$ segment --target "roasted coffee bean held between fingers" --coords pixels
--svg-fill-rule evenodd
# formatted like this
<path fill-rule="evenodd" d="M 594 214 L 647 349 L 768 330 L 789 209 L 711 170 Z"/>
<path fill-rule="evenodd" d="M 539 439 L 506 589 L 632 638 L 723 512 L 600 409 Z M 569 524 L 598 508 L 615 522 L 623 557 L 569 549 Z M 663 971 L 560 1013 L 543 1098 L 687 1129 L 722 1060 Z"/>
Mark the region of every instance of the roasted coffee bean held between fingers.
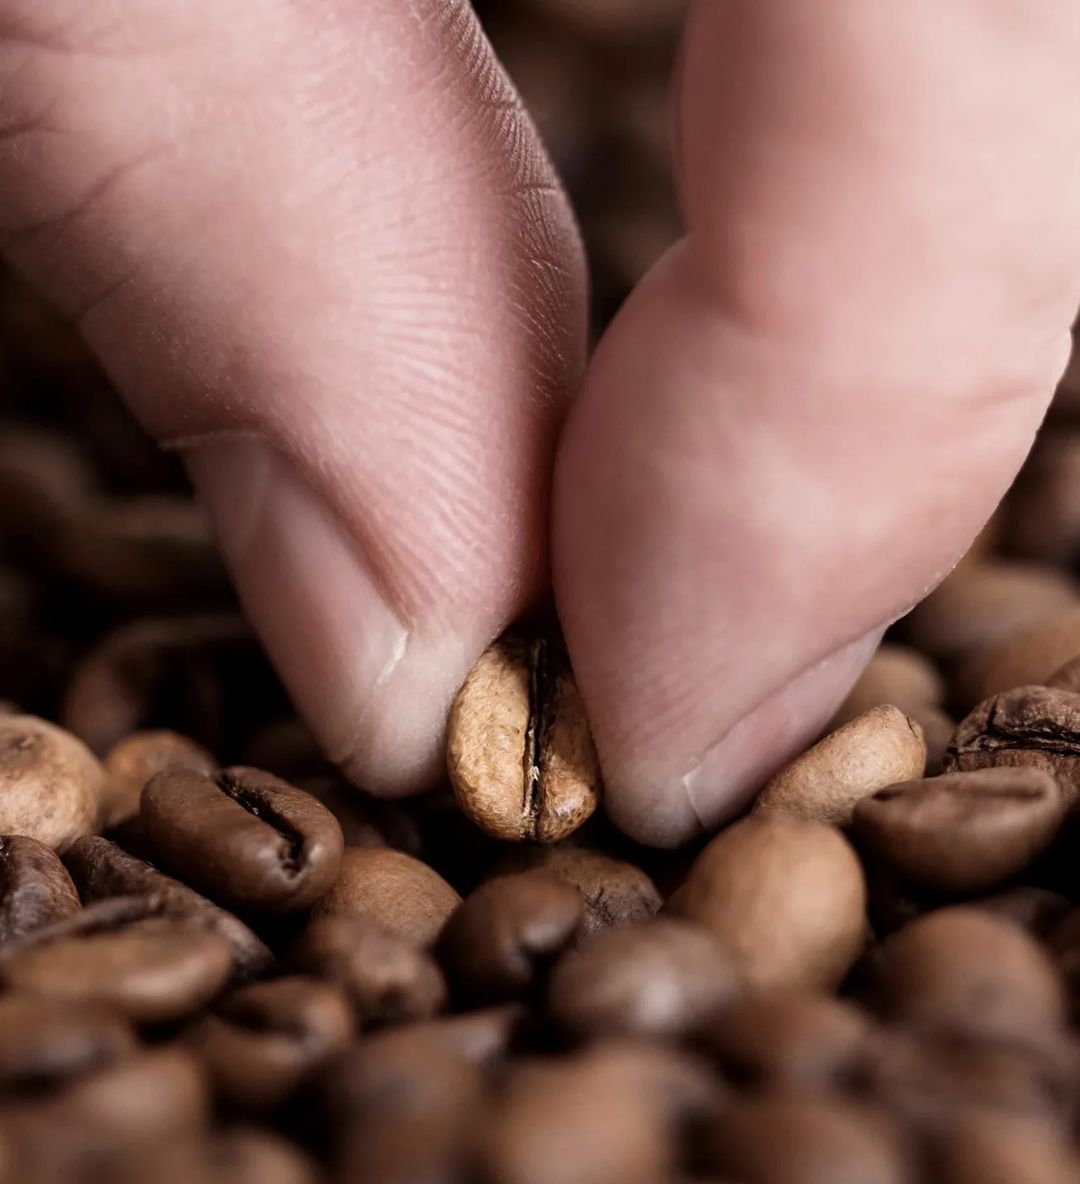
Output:
<path fill-rule="evenodd" d="M 143 789 L 140 816 L 149 839 L 168 864 L 211 897 L 233 906 L 288 912 L 307 908 L 326 892 L 338 875 L 344 845 L 340 827 L 333 815 L 311 796 L 266 773 L 247 769 L 227 769 L 211 777 L 180 770 L 159 773 Z"/>
<path fill-rule="evenodd" d="M 419 945 L 427 944 L 436 937 L 446 920 L 462 900 L 453 888 L 429 866 L 402 852 L 384 848 L 350 848 L 345 851 L 338 879 L 314 909 L 317 916 L 346 916 L 369 915 L 390 930 Z"/>
<path fill-rule="evenodd" d="M 481 828 L 498 839 L 556 842 L 580 827 L 598 806 L 600 787 L 599 765 L 582 703 L 560 639 L 529 639 L 507 634 L 484 653 L 455 698 L 448 722 L 448 766 L 450 779 L 462 810 Z"/>
<path fill-rule="evenodd" d="M 75 887 L 65 867 L 53 850 L 35 839 L 18 835 L 0 836 L 0 945 L 77 912 L 81 906 Z"/>
<path fill-rule="evenodd" d="M 219 1099 L 240 1110 L 276 1109 L 351 1043 L 356 1030 L 351 1008 L 339 988 L 319 980 L 295 976 L 249 985 L 222 1000 L 213 1013 L 196 1022 L 186 1037 L 187 1046 L 198 1054 Z"/>
<path fill-rule="evenodd" d="M 93 904 L 77 914 L 5 946 L 0 952 L 0 980 L 10 987 L 58 999 L 109 1004 L 137 1022 L 161 1022 L 188 1016 L 216 995 L 227 983 L 231 970 L 230 952 L 225 939 L 166 915 L 160 902 L 150 897 L 119 897 Z"/>
<path fill-rule="evenodd" d="M 87 836 L 75 842 L 66 854 L 66 862 L 84 903 L 110 899 L 116 896 L 151 895 L 158 901 L 166 914 L 183 919 L 225 939 L 231 951 L 234 975 L 241 979 L 253 978 L 265 971 L 273 960 L 270 950 L 241 920 L 185 885 L 161 872 L 150 864 L 127 853 L 114 843 L 99 836 Z"/>
<path fill-rule="evenodd" d="M 834 731 L 780 772 L 762 791 L 754 811 L 775 811 L 838 825 L 848 825 L 857 802 L 885 786 L 923 776 L 927 751 L 921 727 L 897 708 L 889 705 L 875 707 Z"/>
<path fill-rule="evenodd" d="M 525 996 L 545 969 L 574 938 L 584 915 L 584 903 L 579 891 L 544 872 L 537 871 L 493 878 L 476 889 L 451 916 L 436 943 L 436 952 L 457 997 L 476 1004 L 502 1002 Z"/>
<path fill-rule="evenodd" d="M 1048 771 L 1033 767 L 990 767 L 891 786 L 857 804 L 853 831 L 859 843 L 906 877 L 921 885 L 951 893 L 985 890 L 1010 878 L 1050 845 L 1064 818 L 1068 806 L 1056 781 Z"/>
<path fill-rule="evenodd" d="M 668 913 L 694 920 L 713 932 L 732 956 L 742 975 L 756 987 L 802 986 L 831 989 L 839 983 L 857 958 L 866 938 L 866 890 L 863 872 L 854 850 L 839 831 L 825 824 L 764 810 L 725 829 L 705 847 L 692 866 L 683 885 L 668 902 Z"/>
<path fill-rule="evenodd" d="M 549 986 L 549 1009 L 555 1022 L 568 1033 L 583 1038 L 623 1035 L 677 1037 L 694 1033 L 714 1019 L 739 991 L 740 981 L 732 959 L 708 930 L 687 921 L 667 917 L 598 935 L 564 956 L 554 969 Z"/>
<path fill-rule="evenodd" d="M 2 714 L 0 718 L 0 833 L 24 835 L 34 838 L 54 849 L 63 850 L 77 838 L 93 830 L 99 818 L 105 774 L 100 763 L 81 741 L 68 732 L 36 717 L 17 714 Z"/>
<path fill-rule="evenodd" d="M 371 916 L 322 916 L 311 920 L 290 953 L 290 962 L 302 971 L 334 981 L 346 992 L 364 1028 L 423 1020 L 441 1011 L 446 1002 L 447 992 L 442 973 L 431 955 L 412 941 L 385 927 Z"/>

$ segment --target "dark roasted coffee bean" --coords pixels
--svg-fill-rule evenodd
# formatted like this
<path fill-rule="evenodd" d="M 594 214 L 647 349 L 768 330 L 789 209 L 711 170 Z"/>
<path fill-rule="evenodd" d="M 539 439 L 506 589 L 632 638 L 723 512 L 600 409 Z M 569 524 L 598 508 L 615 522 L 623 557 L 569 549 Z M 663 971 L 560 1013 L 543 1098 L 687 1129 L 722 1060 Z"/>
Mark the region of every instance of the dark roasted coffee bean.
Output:
<path fill-rule="evenodd" d="M 295 1145 L 268 1130 L 251 1127 L 239 1127 L 219 1134 L 209 1146 L 203 1176 L 198 1178 L 206 1184 L 319 1184 L 320 1174 L 312 1161 Z M 194 1184 L 192 1179 L 182 1184 Z"/>
<path fill-rule="evenodd" d="M 1044 769 L 1029 767 L 990 767 L 891 786 L 860 802 L 856 808 L 853 832 L 861 845 L 915 883 L 943 891 L 964 892 L 984 890 L 1013 877 L 1050 845 L 1064 818 L 1068 806 L 1054 777 Z"/>
<path fill-rule="evenodd" d="M 668 902 L 668 912 L 697 922 L 713 932 L 731 953 L 743 977 L 758 987 L 797 986 L 834 988 L 847 973 L 864 945 L 866 892 L 864 874 L 854 850 L 838 830 L 825 824 L 764 810 L 721 831 L 697 857 L 682 886 Z"/>
<path fill-rule="evenodd" d="M 740 988 L 739 976 L 733 960 L 710 932 L 689 922 L 671 918 L 664 918 L 598 935 L 560 959 L 551 976 L 548 999 L 550 1012 L 558 1025 L 575 1036 L 592 1037 L 607 1035 L 678 1036 L 695 1032 L 714 1019 Z"/>
<path fill-rule="evenodd" d="M 561 640 L 554 638 L 529 639 L 510 633 L 493 644 L 480 658 L 453 702 L 448 724 L 447 759 L 450 779 L 462 810 L 483 830 L 498 839 L 555 842 L 579 828 L 595 812 L 600 792 L 599 765 L 583 707 Z"/>
<path fill-rule="evenodd" d="M 208 752 L 189 738 L 167 730 L 150 730 L 132 733 L 112 747 L 103 760 L 106 773 L 104 818 L 106 827 L 113 827 L 138 814 L 143 789 L 152 776 L 162 771 L 181 769 L 209 775 L 216 769 L 216 763 Z"/>
<path fill-rule="evenodd" d="M 29 933 L 45 925 L 76 913 L 81 906 L 71 877 L 55 852 L 36 839 L 18 835 L 0 836 L 0 944 Z"/>
<path fill-rule="evenodd" d="M 223 988 L 231 972 L 230 949 L 223 938 L 165 915 L 160 902 L 151 897 L 120 897 L 91 905 L 75 915 L 39 930 L 0 949 L 0 979 L 9 987 L 58 999 L 109 1004 L 137 1022 L 158 1022 L 181 1018 L 200 1008 Z"/>
<path fill-rule="evenodd" d="M 274 1109 L 288 1100 L 296 1091 L 350 1044 L 356 1030 L 351 1008 L 338 988 L 322 981 L 297 976 L 248 985 L 220 1001 L 213 1013 L 196 1022 L 187 1034 L 187 1044 L 199 1057 L 220 1100 L 242 1110 Z"/>
<path fill-rule="evenodd" d="M 607 930 L 647 920 L 658 912 L 663 901 L 654 883 L 643 869 L 634 864 L 591 848 L 562 844 L 546 846 L 520 846 L 512 848 L 499 862 L 499 871 L 506 873 L 535 869 L 541 870 L 579 891 L 586 904 L 579 935 L 584 938 Z"/>
<path fill-rule="evenodd" d="M 349 1184 L 378 1181 L 382 1184 L 412 1184 L 417 1181 L 450 1182 L 461 1178 L 473 1135 L 473 1127 L 482 1102 L 483 1081 L 479 1067 L 432 1032 L 403 1028 L 381 1033 L 358 1043 L 329 1075 L 326 1088 L 337 1180 Z"/>
<path fill-rule="evenodd" d="M 447 994 L 443 976 L 433 957 L 413 942 L 386 928 L 372 917 L 340 915 L 315 918 L 309 923 L 291 951 L 291 961 L 299 970 L 333 980 L 345 991 L 364 1027 L 388 1025 L 426 1019 L 443 1009 Z"/>
<path fill-rule="evenodd" d="M 871 1024 L 865 1013 L 846 1001 L 806 992 L 785 990 L 749 993 L 730 1002 L 704 1032 L 703 1042 L 729 1079 L 739 1085 L 840 1091 L 851 1088 L 859 1079 L 869 1053 Z"/>
<path fill-rule="evenodd" d="M 534 986 L 554 959 L 572 942 L 584 915 L 584 903 L 580 892 L 545 872 L 535 871 L 493 878 L 476 889 L 449 918 L 436 944 L 436 953 L 458 998 L 477 1004 L 502 1002 L 522 997 Z"/>
<path fill-rule="evenodd" d="M 54 849 L 63 850 L 77 838 L 93 830 L 99 817 L 104 781 L 104 770 L 92 753 L 74 735 L 36 717 L 9 713 L 0 715 L 0 833 L 30 836 Z"/>
<path fill-rule="evenodd" d="M 428 865 L 402 852 L 386 848 L 350 848 L 345 851 L 337 880 L 316 906 L 315 914 L 319 916 L 346 916 L 369 915 L 394 932 L 420 945 L 434 940 L 448 917 L 460 904 L 461 898 L 453 888 Z"/>
<path fill-rule="evenodd" d="M 73 844 L 66 855 L 66 861 L 82 899 L 87 903 L 117 896 L 152 895 L 160 901 L 164 911 L 171 915 L 184 918 L 225 939 L 231 950 L 234 974 L 241 979 L 253 977 L 263 972 L 272 961 L 272 955 L 263 942 L 239 919 L 179 882 L 163 874 L 151 865 L 128 854 L 114 843 L 96 836 L 87 836 Z"/>
<path fill-rule="evenodd" d="M 910 1184 L 916 1178 L 900 1131 L 881 1113 L 846 1101 L 818 1096 L 811 1092 L 777 1091 L 754 1097 L 736 1099 L 720 1111 L 707 1133 L 709 1165 L 743 1184 L 897 1184 Z"/>
<path fill-rule="evenodd" d="M 341 866 L 343 843 L 341 829 L 333 815 L 309 795 L 263 772 L 237 767 L 208 777 L 180 769 L 156 774 L 143 789 L 140 816 L 147 835 L 162 857 L 188 881 L 215 899 L 234 906 L 289 912 L 308 908 L 331 887 Z"/>
<path fill-rule="evenodd" d="M 970 770 L 996 766 L 1032 766 L 1046 770 L 1055 777 L 1071 802 L 1080 798 L 1080 694 L 1038 686 L 1021 686 L 981 702 L 959 725 L 947 758 L 948 768 L 959 770 Z"/>
<path fill-rule="evenodd" d="M 650 1184 L 673 1177 L 686 1151 L 679 1140 L 683 1129 L 705 1114 L 711 1117 L 718 1099 L 718 1086 L 702 1064 L 665 1046 L 618 1042 L 598 1044 L 573 1057 L 520 1063 L 510 1075 L 503 1091 L 480 1121 L 479 1152 L 482 1179 L 505 1184 Z"/>
<path fill-rule="evenodd" d="M 975 1110 L 958 1116 L 933 1142 L 929 1158 L 935 1184 L 1075 1184 L 1080 1178 L 1080 1154 L 1054 1125 L 1036 1118 Z"/>
<path fill-rule="evenodd" d="M 4 1098 L 17 1097 L 26 1092 L 38 1094 L 61 1089 L 84 1074 L 92 1073 L 133 1053 L 136 1046 L 134 1033 L 129 1023 L 115 1011 L 106 1006 L 20 993 L 8 993 L 0 997 L 0 1093 Z"/>
<path fill-rule="evenodd" d="M 877 1000 L 887 1014 L 904 1020 L 1013 1036 L 1041 1036 L 1059 1031 L 1064 1021 L 1064 988 L 1059 974 L 1039 944 L 1015 925 L 976 908 L 959 906 L 932 911 L 895 932 L 880 946 L 877 979 Z"/>

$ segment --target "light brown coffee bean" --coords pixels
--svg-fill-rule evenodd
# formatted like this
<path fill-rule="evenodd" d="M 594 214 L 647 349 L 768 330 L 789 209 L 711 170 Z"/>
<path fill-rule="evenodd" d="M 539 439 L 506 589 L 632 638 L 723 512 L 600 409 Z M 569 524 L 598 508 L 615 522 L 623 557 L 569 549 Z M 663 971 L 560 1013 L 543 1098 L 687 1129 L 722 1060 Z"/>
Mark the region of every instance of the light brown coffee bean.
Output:
<path fill-rule="evenodd" d="M 1065 816 L 1067 804 L 1055 779 L 1045 770 L 1034 768 L 988 767 L 887 787 L 856 806 L 853 831 L 859 843 L 904 876 L 921 885 L 948 892 L 978 891 L 999 884 L 1022 870 L 1051 843 Z"/>
<path fill-rule="evenodd" d="M 810 1090 L 842 1091 L 853 1087 L 869 1054 L 871 1031 L 870 1017 L 850 1003 L 820 994 L 794 990 L 774 990 L 749 993 L 733 1000 L 707 1028 L 702 1043 L 717 1060 L 726 1077 L 734 1083 L 754 1089 L 786 1087 Z"/>
<path fill-rule="evenodd" d="M 873 708 L 825 737 L 773 778 L 757 800 L 754 811 L 774 811 L 837 825 L 848 825 L 857 802 L 888 785 L 921 777 L 925 771 L 926 747 L 921 727 L 896 707 L 887 705 Z"/>
<path fill-rule="evenodd" d="M 442 1010 L 446 1003 L 447 991 L 443 976 L 433 957 L 415 943 L 367 915 L 341 915 L 319 917 L 310 921 L 290 953 L 290 960 L 298 969 L 334 981 L 345 991 L 364 1028 L 424 1020 Z"/>
<path fill-rule="evenodd" d="M 1001 693 L 979 704 L 958 726 L 946 759 L 947 769 L 964 771 L 996 767 L 1032 766 L 1047 771 L 1056 779 L 1070 802 L 1080 799 L 1080 694 L 1038 686 L 1022 686 Z"/>
<path fill-rule="evenodd" d="M 1080 655 L 1080 609 L 1075 607 L 1039 621 L 973 653 L 960 664 L 954 678 L 954 698 L 962 707 L 972 707 L 1002 692 L 1025 685 L 1042 685 L 1069 660 Z"/>
<path fill-rule="evenodd" d="M 459 692 L 452 707 L 448 727 L 448 768 L 453 789 L 463 811 L 487 833 L 499 839 L 554 842 L 575 831 L 596 810 L 600 789 L 599 767 L 582 702 L 559 639 L 527 639 L 510 633 L 499 640 L 483 654 Z"/>
<path fill-rule="evenodd" d="M 679 1128 L 683 1121 L 712 1110 L 718 1091 L 701 1064 L 666 1046 L 617 1042 L 598 1044 L 573 1057 L 519 1063 L 490 1110 L 482 1118 L 478 1142 L 481 1177 L 504 1184 L 650 1184 L 673 1177 L 680 1159 Z"/>
<path fill-rule="evenodd" d="M 668 912 L 694 920 L 716 934 L 748 981 L 759 987 L 799 986 L 829 988 L 836 986 L 853 964 L 864 942 L 866 891 L 862 869 L 854 851 L 839 830 L 821 823 L 766 810 L 728 827 L 708 844 L 693 864 L 685 882 L 668 903 Z"/>
<path fill-rule="evenodd" d="M 207 1072 L 218 1099 L 243 1111 L 269 1110 L 281 1106 L 352 1042 L 356 1028 L 352 1011 L 343 993 L 334 985 L 302 976 L 289 976 L 245 986 L 222 999 L 212 1013 L 197 1021 L 186 1033 L 185 1045 L 195 1052 Z"/>
<path fill-rule="evenodd" d="M 63 851 L 77 838 L 93 830 L 98 822 L 105 776 L 102 766 L 81 741 L 68 732 L 33 716 L 3 713 L 0 717 L 0 833 L 30 836 L 54 849 Z"/>
<path fill-rule="evenodd" d="M 582 939 L 615 928 L 647 920 L 658 912 L 662 903 L 661 896 L 649 875 L 637 865 L 594 849 L 570 844 L 547 846 L 518 846 L 510 849 L 498 864 L 499 871 L 507 873 L 532 869 L 541 870 L 578 890 L 586 903 L 581 930 Z"/>
<path fill-rule="evenodd" d="M 69 874 L 54 851 L 36 839 L 18 835 L 0 836 L 0 943 L 4 943 L 53 922 L 78 912 L 81 906 L 77 892 Z"/>
<path fill-rule="evenodd" d="M 338 878 L 316 906 L 314 916 L 370 915 L 388 929 L 420 945 L 433 941 L 450 915 L 462 901 L 458 893 L 430 867 L 405 853 L 386 848 L 350 848 L 345 850 Z"/>
<path fill-rule="evenodd" d="M 1055 1126 L 1037 1118 L 982 1111 L 968 1111 L 954 1120 L 933 1142 L 930 1159 L 935 1181 L 945 1184 L 1075 1184 L 1080 1178 L 1080 1155 Z"/>
<path fill-rule="evenodd" d="M 1016 926 L 979 908 L 956 906 L 927 913 L 891 935 L 877 950 L 876 999 L 887 1015 L 912 1022 L 1018 1037 L 1058 1032 L 1065 1020 L 1065 998 L 1063 981 L 1041 945 Z"/>
<path fill-rule="evenodd" d="M 56 999 L 110 1005 L 137 1022 L 161 1022 L 184 1017 L 202 1006 L 223 988 L 231 972 L 230 950 L 222 938 L 162 914 L 160 903 L 151 898 L 119 897 L 89 906 L 77 914 L 7 945 L 0 953 L 0 979 L 10 987 Z"/>
<path fill-rule="evenodd" d="M 565 1031 L 577 1037 L 620 1036 L 624 1035 L 668 1037 L 688 1035 L 707 1025 L 737 994 L 742 984 L 731 957 L 707 929 L 687 921 L 666 917 L 598 935 L 565 955 L 556 966 L 549 984 L 548 1005 L 553 1020 Z"/>
<path fill-rule="evenodd" d="M 944 698 L 945 686 L 941 675 L 931 661 L 915 649 L 892 644 L 882 644 L 875 653 L 833 718 L 829 730 L 835 730 L 876 707 L 892 705 L 907 715 L 913 715 L 913 710 L 939 706 Z"/>
<path fill-rule="evenodd" d="M 66 854 L 67 865 L 84 902 L 89 903 L 119 896 L 140 895 L 152 896 L 160 902 L 164 913 L 204 929 L 225 939 L 231 951 L 234 978 L 244 980 L 255 977 L 264 972 L 274 960 L 271 952 L 249 927 L 233 914 L 221 908 L 180 882 L 165 875 L 150 864 L 127 853 L 116 844 L 98 836 L 84 836 L 73 844 Z"/>
<path fill-rule="evenodd" d="M 951 660 L 994 646 L 1015 634 L 1075 608 L 1080 593 L 1074 580 L 1062 569 L 1042 564 L 989 557 L 964 560 L 948 578 L 903 620 L 904 635 L 919 649 L 937 658 Z"/>
<path fill-rule="evenodd" d="M 104 827 L 114 827 L 138 814 L 142 791 L 147 782 L 157 773 L 168 770 L 187 770 L 195 773 L 210 774 L 216 769 L 216 763 L 210 753 L 190 739 L 175 732 L 162 729 L 134 732 L 114 745 L 103 759 L 106 776 L 104 791 Z"/>
<path fill-rule="evenodd" d="M 436 944 L 435 951 L 457 998 L 476 1004 L 505 1002 L 525 996 L 539 981 L 549 966 L 573 940 L 584 915 L 584 903 L 580 892 L 541 870 L 489 879 L 469 895 L 445 924 Z"/>
<path fill-rule="evenodd" d="M 884 1114 L 861 1105 L 808 1092 L 778 1090 L 751 1097 L 737 1098 L 719 1112 L 706 1133 L 708 1163 L 741 1184 L 883 1184 L 912 1184 L 914 1169 L 900 1131 Z"/>

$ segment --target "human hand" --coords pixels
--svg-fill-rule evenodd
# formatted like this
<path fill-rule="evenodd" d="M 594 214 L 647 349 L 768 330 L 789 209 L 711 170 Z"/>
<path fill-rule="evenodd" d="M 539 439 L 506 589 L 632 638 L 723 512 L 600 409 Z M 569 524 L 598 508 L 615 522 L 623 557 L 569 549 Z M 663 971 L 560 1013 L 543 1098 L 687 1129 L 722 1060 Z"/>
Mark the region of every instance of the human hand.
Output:
<path fill-rule="evenodd" d="M 567 420 L 584 362 L 584 267 L 568 206 L 467 6 L 457 0 L 272 0 L 223 7 L 206 0 L 131 0 L 123 5 L 0 0 L 0 246 L 79 326 L 149 430 L 182 453 L 212 516 L 245 603 L 299 705 L 327 748 L 363 786 L 392 795 L 421 787 L 438 774 L 447 704 L 483 646 L 548 587 L 549 504 L 555 594 L 604 768 L 610 813 L 635 837 L 672 844 L 738 810 L 763 777 L 819 730 L 887 625 L 944 575 L 991 511 L 1024 457 L 1064 362 L 1080 284 L 1080 11 L 1064 2 L 865 5 L 856 0 L 699 0 L 691 14 L 678 78 L 678 166 L 688 234 L 645 278 L 602 341 Z"/>

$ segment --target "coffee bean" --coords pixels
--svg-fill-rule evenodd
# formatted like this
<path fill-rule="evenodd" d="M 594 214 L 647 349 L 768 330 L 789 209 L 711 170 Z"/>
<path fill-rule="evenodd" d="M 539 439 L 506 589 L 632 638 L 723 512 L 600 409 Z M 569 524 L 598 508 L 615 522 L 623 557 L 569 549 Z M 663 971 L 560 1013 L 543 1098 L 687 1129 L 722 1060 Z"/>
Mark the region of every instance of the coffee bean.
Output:
<path fill-rule="evenodd" d="M 1080 1179 L 1080 1159 L 1059 1130 L 1038 1118 L 974 1111 L 959 1116 L 935 1140 L 930 1157 L 933 1179 L 941 1184 L 1073 1184 Z"/>
<path fill-rule="evenodd" d="M 905 636 L 921 651 L 942 660 L 953 660 L 1000 643 L 1022 630 L 1042 625 L 1047 619 L 1075 608 L 1080 594 L 1074 580 L 1064 571 L 1047 565 L 992 558 L 967 559 L 933 592 L 906 617 L 902 625 Z"/>
<path fill-rule="evenodd" d="M 561 644 L 555 639 L 528 639 L 508 634 L 483 653 L 453 702 L 448 725 L 448 765 L 451 782 L 462 810 L 486 832 L 500 839 L 554 842 L 573 832 L 595 811 L 599 798 L 599 768 L 582 703 Z"/>
<path fill-rule="evenodd" d="M 166 913 L 202 927 L 226 940 L 231 952 L 234 976 L 241 979 L 254 977 L 265 971 L 272 961 L 272 954 L 262 941 L 238 918 L 176 880 L 163 874 L 151 865 L 128 854 L 114 843 L 98 836 L 87 836 L 75 842 L 66 854 L 67 865 L 83 900 L 88 903 L 117 896 L 150 895 L 157 899 Z"/>
<path fill-rule="evenodd" d="M 0 944 L 21 936 L 50 923 L 76 913 L 81 907 L 75 887 L 65 867 L 52 849 L 35 839 L 17 835 L 0 836 Z"/>
<path fill-rule="evenodd" d="M 208 752 L 189 738 L 167 730 L 136 731 L 113 746 L 103 760 L 106 776 L 104 795 L 104 825 L 112 828 L 138 814 L 143 787 L 155 774 L 167 770 L 187 770 L 194 773 L 209 774 L 215 771 L 216 763 Z"/>
<path fill-rule="evenodd" d="M 765 810 L 720 832 L 697 857 L 684 883 L 667 904 L 669 912 L 698 922 L 718 937 L 749 982 L 760 987 L 784 986 L 833 987 L 843 978 L 857 957 L 865 938 L 866 885 L 857 856 L 839 831 L 820 823 Z"/>
<path fill-rule="evenodd" d="M 912 648 L 883 643 L 877 650 L 834 716 L 830 729 L 835 730 L 878 706 L 892 705 L 909 716 L 917 709 L 940 706 L 945 692 L 944 680 L 931 661 Z"/>
<path fill-rule="evenodd" d="M 1080 607 L 1074 607 L 1039 621 L 973 653 L 960 664 L 954 678 L 954 700 L 967 709 L 1011 688 L 1029 685 L 1041 685 L 1068 661 L 1080 654 Z"/>
<path fill-rule="evenodd" d="M 252 1127 L 238 1127 L 219 1135 L 210 1145 L 202 1179 L 207 1184 L 319 1184 L 320 1176 L 314 1164 L 294 1145 L 273 1132 Z"/>
<path fill-rule="evenodd" d="M 1032 766 L 1051 772 L 1071 801 L 1080 798 L 1080 695 L 1038 686 L 1025 686 L 1001 693 L 979 704 L 958 727 L 947 757 L 949 769 L 970 770 L 998 766 Z"/>
<path fill-rule="evenodd" d="M 445 1006 L 447 991 L 443 976 L 431 955 L 415 944 L 367 915 L 341 915 L 313 918 L 291 951 L 290 960 L 299 970 L 335 981 L 345 992 L 364 1028 L 423 1020 L 439 1012 Z"/>
<path fill-rule="evenodd" d="M 663 900 L 649 875 L 637 865 L 590 848 L 562 844 L 546 846 L 518 846 L 510 849 L 498 864 L 499 870 L 505 873 L 537 869 L 578 890 L 584 900 L 585 908 L 580 931 L 582 939 L 615 928 L 647 920 L 658 912 Z"/>
<path fill-rule="evenodd" d="M 957 906 L 933 911 L 892 934 L 880 947 L 876 997 L 886 1014 L 906 1020 L 1011 1035 L 1041 1034 L 1058 1031 L 1065 1019 L 1064 989 L 1059 975 L 1039 944 L 1015 925 L 976 908 Z"/>
<path fill-rule="evenodd" d="M 12 988 L 59 999 L 109 1004 L 138 1022 L 159 1022 L 181 1018 L 203 1005 L 225 985 L 231 970 L 229 948 L 222 938 L 163 915 L 160 903 L 149 897 L 117 898 L 91 905 L 74 916 L 52 924 L 0 950 L 0 979 Z"/>
<path fill-rule="evenodd" d="M 107 1006 L 21 993 L 8 993 L 0 997 L 0 1096 L 6 1098 L 28 1092 L 37 1095 L 62 1089 L 82 1075 L 95 1072 L 132 1054 L 137 1046 L 131 1024 Z"/>
<path fill-rule="evenodd" d="M 683 1121 L 714 1109 L 718 1090 L 702 1066 L 666 1047 L 617 1042 L 599 1044 L 576 1056 L 550 1061 L 522 1062 L 511 1075 L 495 1106 L 482 1123 L 479 1152 L 482 1179 L 506 1184 L 650 1184 L 673 1177 L 682 1157 L 679 1136 Z"/>
<path fill-rule="evenodd" d="M 78 837 L 92 831 L 99 817 L 105 772 L 92 753 L 73 735 L 31 715 L 0 714 L 0 833 L 29 836 L 54 849 L 64 850 Z"/>
<path fill-rule="evenodd" d="M 541 978 L 547 966 L 572 942 L 584 915 L 584 901 L 577 890 L 541 870 L 493 878 L 476 889 L 449 918 L 436 943 L 436 953 L 458 998 L 474 1003 L 497 1003 L 524 997 Z"/>
<path fill-rule="evenodd" d="M 178 769 L 154 775 L 143 791 L 139 816 L 152 843 L 170 865 L 213 898 L 234 906 L 288 912 L 308 908 L 331 887 L 341 867 L 343 840 L 337 819 L 312 797 L 268 774 L 243 768 L 225 770 L 211 777 Z"/>
<path fill-rule="evenodd" d="M 407 1184 L 418 1181 L 453 1181 L 463 1176 L 477 1115 L 482 1112 L 483 1081 L 479 1067 L 432 1033 L 403 1028 L 380 1033 L 357 1044 L 333 1070 L 326 1084 L 327 1105 L 332 1124 L 336 1178 L 347 1182 L 378 1181 L 382 1184 Z"/>
<path fill-rule="evenodd" d="M 186 1045 L 197 1054 L 219 1099 L 234 1108 L 251 1111 L 276 1109 L 350 1044 L 356 1031 L 352 1010 L 339 988 L 316 979 L 294 976 L 249 985 L 220 1000 L 213 1013 L 196 1022 L 187 1034 Z"/>
<path fill-rule="evenodd" d="M 315 916 L 370 915 L 390 930 L 420 945 L 433 941 L 448 917 L 460 904 L 461 899 L 451 886 L 430 867 L 405 853 L 389 849 L 350 848 L 345 851 L 338 879 L 316 906 Z"/>
<path fill-rule="evenodd" d="M 793 990 L 773 990 L 742 995 L 731 1001 L 705 1031 L 702 1042 L 719 1063 L 725 1075 L 736 1084 L 755 1089 L 789 1087 L 794 1089 L 837 1091 L 852 1089 L 859 1081 L 869 1054 L 871 1025 L 867 1015 L 848 1002 L 813 993 Z"/>
<path fill-rule="evenodd" d="M 737 1099 L 721 1110 L 708 1133 L 709 1160 L 713 1168 L 744 1184 L 838 1184 L 842 1181 L 863 1184 L 911 1184 L 913 1171 L 900 1131 L 883 1115 L 857 1104 L 804 1092 L 779 1090 L 758 1096 Z"/>
<path fill-rule="evenodd" d="M 916 883 L 947 892 L 966 892 L 987 889 L 1014 876 L 1050 845 L 1064 818 L 1067 806 L 1058 784 L 1048 772 L 1037 768 L 987 767 L 889 787 L 860 802 L 855 810 L 854 835 L 865 848 Z"/>
<path fill-rule="evenodd" d="M 561 959 L 551 976 L 548 1003 L 553 1020 L 565 1031 L 579 1037 L 631 1035 L 669 1037 L 693 1033 L 711 1021 L 738 992 L 741 983 L 731 958 L 708 930 L 686 921 L 666 917 L 596 936 Z"/>
<path fill-rule="evenodd" d="M 921 728 L 894 706 L 877 706 L 836 730 L 789 765 L 766 785 L 755 806 L 756 811 L 774 811 L 837 825 L 849 824 L 857 802 L 885 786 L 923 776 L 927 751 Z"/>

